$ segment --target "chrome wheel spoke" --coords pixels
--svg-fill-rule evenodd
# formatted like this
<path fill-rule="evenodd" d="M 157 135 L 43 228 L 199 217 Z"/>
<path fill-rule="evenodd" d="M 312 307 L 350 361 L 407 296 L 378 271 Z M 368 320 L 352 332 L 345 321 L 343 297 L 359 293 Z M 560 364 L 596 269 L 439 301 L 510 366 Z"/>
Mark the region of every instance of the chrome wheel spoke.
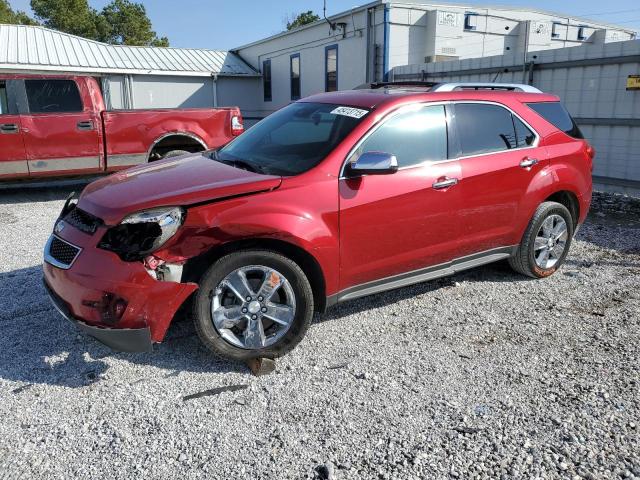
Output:
<path fill-rule="evenodd" d="M 545 248 L 541 250 L 536 259 L 536 263 L 543 268 L 546 268 L 546 265 L 549 258 L 549 249 L 545 247 Z"/>
<path fill-rule="evenodd" d="M 293 308 L 287 305 L 269 303 L 266 307 L 267 311 L 263 314 L 265 318 L 270 319 L 275 322 L 285 326 L 290 324 L 293 320 L 295 312 Z"/>
<path fill-rule="evenodd" d="M 270 300 L 278 289 L 282 285 L 284 277 L 283 277 L 273 270 L 267 269 L 265 273 L 264 279 L 257 293 L 258 297 L 262 297 L 264 302 L 266 302 Z"/>
<path fill-rule="evenodd" d="M 241 310 L 242 306 L 234 306 L 230 307 L 219 307 L 213 311 L 213 319 L 215 326 L 219 329 L 229 329 L 234 327 L 243 319 L 244 315 Z"/>
<path fill-rule="evenodd" d="M 566 235 L 567 231 L 567 227 L 565 222 L 563 221 L 559 221 L 554 228 L 553 227 L 552 234 L 553 238 L 559 238 L 563 235 Z"/>
<path fill-rule="evenodd" d="M 247 325 L 244 331 L 244 340 L 245 348 L 253 349 L 257 349 L 261 348 L 265 346 L 266 340 L 263 324 L 261 318 L 249 318 Z"/>
<path fill-rule="evenodd" d="M 565 247 L 565 246 L 564 242 L 558 242 L 555 247 L 551 250 L 551 254 L 555 259 L 559 259 L 562 255 L 564 251 Z"/>
<path fill-rule="evenodd" d="M 543 237 L 538 236 L 535 238 L 534 245 L 534 251 L 537 251 L 548 246 L 547 245 L 548 240 Z"/>
<path fill-rule="evenodd" d="M 546 239 L 550 238 L 553 230 L 554 224 L 554 220 L 553 216 L 551 216 L 546 218 L 543 222 L 541 227 L 543 235 Z"/>
<path fill-rule="evenodd" d="M 250 297 L 254 295 L 254 293 L 251 287 L 248 282 L 246 275 L 244 271 L 239 269 L 227 276 L 223 282 L 241 301 L 245 301 L 247 297 Z"/>

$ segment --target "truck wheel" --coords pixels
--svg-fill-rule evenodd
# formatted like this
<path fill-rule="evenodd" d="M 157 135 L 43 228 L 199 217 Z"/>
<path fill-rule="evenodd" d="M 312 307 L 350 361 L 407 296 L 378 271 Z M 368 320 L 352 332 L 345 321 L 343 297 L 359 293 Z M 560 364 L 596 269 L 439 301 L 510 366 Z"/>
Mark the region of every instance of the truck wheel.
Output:
<path fill-rule="evenodd" d="M 194 302 L 194 323 L 200 339 L 211 351 L 220 356 L 239 361 L 262 357 L 275 358 L 286 354 L 301 341 L 309 327 L 313 316 L 313 296 L 310 284 L 304 273 L 296 263 L 276 252 L 264 250 L 245 250 L 226 255 L 209 268 L 200 281 L 200 286 Z"/>
<path fill-rule="evenodd" d="M 192 153 L 184 150 L 171 150 L 162 156 L 163 160 L 165 158 L 175 157 L 189 154 Z"/>
<path fill-rule="evenodd" d="M 550 276 L 563 264 L 570 247 L 574 231 L 572 215 L 564 205 L 554 202 L 543 202 L 537 209 L 526 230 L 522 240 L 515 253 L 509 260 L 511 267 L 517 272 L 535 278 L 541 278 Z"/>

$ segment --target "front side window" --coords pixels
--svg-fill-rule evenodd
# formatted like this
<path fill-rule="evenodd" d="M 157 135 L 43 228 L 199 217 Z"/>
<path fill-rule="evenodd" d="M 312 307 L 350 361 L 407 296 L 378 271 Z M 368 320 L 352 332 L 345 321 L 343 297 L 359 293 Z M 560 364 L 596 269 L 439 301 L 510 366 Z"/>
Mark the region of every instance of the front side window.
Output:
<path fill-rule="evenodd" d="M 263 87 L 264 101 L 266 102 L 272 100 L 272 89 L 271 66 L 271 59 L 263 61 Z"/>
<path fill-rule="evenodd" d="M 368 114 L 368 110 L 331 104 L 298 102 L 293 103 L 270 115 L 221 149 L 212 152 L 212 159 L 235 166 L 267 174 L 284 175 L 295 175 L 305 172 L 320 163 Z"/>
<path fill-rule="evenodd" d="M 338 48 L 337 44 L 332 46 L 326 47 L 325 52 L 325 92 L 338 91 Z"/>
<path fill-rule="evenodd" d="M 291 100 L 296 100 L 300 99 L 301 95 L 301 80 L 300 76 L 301 72 L 300 67 L 300 54 L 295 54 L 290 56 L 290 74 L 291 96 Z"/>
<path fill-rule="evenodd" d="M 447 126 L 444 106 L 440 105 L 420 106 L 415 109 L 395 115 L 387 120 L 364 140 L 354 153 L 350 161 L 354 160 L 364 152 L 383 152 L 395 155 L 397 159 L 399 168 L 418 164 L 428 161 L 439 161 L 447 158 Z"/>
<path fill-rule="evenodd" d="M 504 108 L 497 105 L 483 104 L 455 104 L 455 120 L 460 141 L 460 145 L 463 156 L 475 155 L 517 148 L 517 139 L 511 112 Z"/>
<path fill-rule="evenodd" d="M 51 79 L 46 80 L 25 80 L 25 85 L 28 101 L 30 113 L 50 113 L 54 112 L 58 113 L 79 112 L 83 111 L 82 101 L 76 84 L 73 80 Z"/>
<path fill-rule="evenodd" d="M 0 81 L 0 115 L 4 114 L 8 114 L 8 97 L 7 93 L 6 82 L 2 81 Z"/>

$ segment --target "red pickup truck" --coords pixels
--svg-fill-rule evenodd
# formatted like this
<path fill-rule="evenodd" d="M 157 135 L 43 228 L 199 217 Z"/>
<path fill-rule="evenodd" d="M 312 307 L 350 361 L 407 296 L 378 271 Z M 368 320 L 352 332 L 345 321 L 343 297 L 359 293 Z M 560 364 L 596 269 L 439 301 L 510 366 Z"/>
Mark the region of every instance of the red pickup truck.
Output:
<path fill-rule="evenodd" d="M 90 76 L 66 76 L 0 75 L 0 181 L 43 177 L 80 175 L 114 171 L 162 158 L 219 147 L 244 131 L 239 108 L 124 110 L 107 111 L 98 81 Z"/>

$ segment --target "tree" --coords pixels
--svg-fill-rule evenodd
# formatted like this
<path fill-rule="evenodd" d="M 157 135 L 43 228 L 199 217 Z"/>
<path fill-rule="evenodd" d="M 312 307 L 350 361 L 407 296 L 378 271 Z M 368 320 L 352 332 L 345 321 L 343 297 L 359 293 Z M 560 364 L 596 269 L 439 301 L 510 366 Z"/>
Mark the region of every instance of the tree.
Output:
<path fill-rule="evenodd" d="M 31 7 L 37 19 L 46 27 L 90 39 L 115 44 L 142 46 L 169 46 L 169 40 L 165 37 L 159 38 L 152 29 L 152 24 L 143 5 L 129 0 L 113 0 L 99 12 L 90 6 L 88 0 L 31 0 Z M 7 0 L 0 0 L 0 16 L 3 2 L 10 10 Z M 22 14 L 30 20 L 28 16 L 22 12 L 17 12 Z"/>
<path fill-rule="evenodd" d="M 297 15 L 293 13 L 290 18 L 285 18 L 286 24 L 286 29 L 291 30 L 299 27 L 305 25 L 318 21 L 320 18 L 317 14 L 313 13 L 310 9 L 309 11 L 303 12 Z"/>
<path fill-rule="evenodd" d="M 146 9 L 142 4 L 132 2 L 129 0 L 115 0 L 103 8 L 102 15 L 108 27 L 107 32 L 107 37 L 103 40 L 113 44 L 154 46 L 169 47 L 169 42 L 167 37 L 158 38 L 156 32 L 152 30 L 152 24 L 146 13 Z"/>
<path fill-rule="evenodd" d="M 97 40 L 103 35 L 106 24 L 100 18 L 100 14 L 94 9 L 90 7 L 87 0 L 31 0 L 31 7 L 37 19 L 46 27 L 86 38 Z"/>
<path fill-rule="evenodd" d="M 0 23 L 11 24 L 34 25 L 38 23 L 28 16 L 25 12 L 21 11 L 14 12 L 9 4 L 7 0 L 0 0 Z"/>

